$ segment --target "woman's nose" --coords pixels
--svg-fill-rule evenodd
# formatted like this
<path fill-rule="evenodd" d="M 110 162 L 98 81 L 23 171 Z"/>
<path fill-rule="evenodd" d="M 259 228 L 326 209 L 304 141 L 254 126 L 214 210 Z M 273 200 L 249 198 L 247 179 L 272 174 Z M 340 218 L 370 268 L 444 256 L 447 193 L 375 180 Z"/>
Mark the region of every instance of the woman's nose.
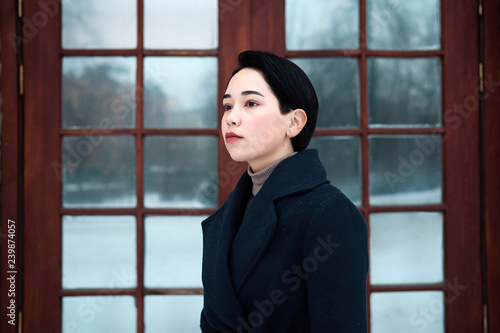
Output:
<path fill-rule="evenodd" d="M 234 107 L 227 113 L 226 114 L 226 121 L 227 125 L 239 125 L 240 123 L 240 118 L 239 111 L 235 108 Z"/>

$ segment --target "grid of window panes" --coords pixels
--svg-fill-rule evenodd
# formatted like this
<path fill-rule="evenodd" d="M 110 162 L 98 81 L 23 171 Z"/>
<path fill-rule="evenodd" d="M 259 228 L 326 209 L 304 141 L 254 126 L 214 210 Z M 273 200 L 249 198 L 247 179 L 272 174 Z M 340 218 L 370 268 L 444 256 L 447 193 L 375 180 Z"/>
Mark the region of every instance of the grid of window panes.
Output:
<path fill-rule="evenodd" d="M 318 150 L 332 183 L 341 189 L 363 212 L 368 223 L 370 240 L 369 312 L 370 332 L 444 332 L 444 263 L 443 243 L 444 209 L 442 191 L 442 140 L 441 61 L 440 0 L 410 1 L 374 0 L 359 1 L 329 0 L 285 0 L 285 27 L 286 54 L 308 74 L 317 91 L 320 107 L 316 132 L 310 145 Z"/>
<path fill-rule="evenodd" d="M 62 0 L 62 90 L 61 95 L 62 175 L 62 330 L 67 332 L 163 332 L 166 327 L 173 332 L 197 332 L 202 305 L 201 264 L 201 220 L 218 206 L 217 170 L 218 0 L 199 0 L 187 2 L 151 0 L 124 0 L 90 1 Z"/>

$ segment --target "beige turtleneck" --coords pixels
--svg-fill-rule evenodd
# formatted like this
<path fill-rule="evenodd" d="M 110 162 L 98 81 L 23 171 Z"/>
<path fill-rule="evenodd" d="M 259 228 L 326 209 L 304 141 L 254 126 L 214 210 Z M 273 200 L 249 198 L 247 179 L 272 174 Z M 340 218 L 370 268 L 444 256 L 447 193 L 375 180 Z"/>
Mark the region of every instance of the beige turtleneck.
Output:
<path fill-rule="evenodd" d="M 253 185 L 252 189 L 252 193 L 253 197 L 255 197 L 266 181 L 277 166 L 280 163 L 284 160 L 296 154 L 298 152 L 292 152 L 278 159 L 262 170 L 254 173 L 248 165 L 247 171 L 252 180 Z"/>

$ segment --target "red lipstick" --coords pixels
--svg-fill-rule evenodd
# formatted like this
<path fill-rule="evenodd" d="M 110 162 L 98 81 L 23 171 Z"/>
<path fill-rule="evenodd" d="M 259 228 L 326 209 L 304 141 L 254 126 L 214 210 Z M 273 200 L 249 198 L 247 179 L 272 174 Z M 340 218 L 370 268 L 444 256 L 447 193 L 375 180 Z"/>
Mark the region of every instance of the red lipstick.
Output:
<path fill-rule="evenodd" d="M 227 143 L 231 143 L 238 140 L 242 138 L 242 137 L 232 132 L 227 132 L 225 136 L 226 140 Z"/>

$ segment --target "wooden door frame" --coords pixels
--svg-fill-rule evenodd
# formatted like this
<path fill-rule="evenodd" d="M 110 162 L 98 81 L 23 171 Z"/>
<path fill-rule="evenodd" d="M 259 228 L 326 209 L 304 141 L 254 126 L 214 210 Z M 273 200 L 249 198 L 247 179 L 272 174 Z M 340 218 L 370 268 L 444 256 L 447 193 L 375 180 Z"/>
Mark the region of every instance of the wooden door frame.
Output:
<path fill-rule="evenodd" d="M 42 327 L 49 332 L 61 332 L 61 300 L 58 295 L 61 288 L 61 244 L 58 240 L 61 236 L 60 215 L 61 183 L 52 165 L 61 159 L 59 149 L 46 149 L 52 146 L 60 147 L 59 124 L 60 58 L 53 56 L 60 51 L 60 25 L 59 12 L 54 16 L 40 5 L 55 1 L 25 0 L 23 16 L 32 24 L 31 30 L 25 27 L 23 43 L 25 68 L 24 75 L 24 106 L 18 97 L 18 53 L 5 32 L 17 32 L 16 6 L 14 1 L 3 1 L 0 5 L 2 38 L 2 236 L 7 228 L 7 219 L 15 220 L 20 226 L 27 220 L 23 234 L 17 233 L 16 244 L 24 244 L 23 272 L 25 279 L 17 281 L 17 311 L 23 311 L 23 332 L 37 332 Z M 450 285 L 447 291 L 446 323 L 448 332 L 473 331 L 483 330 L 483 300 L 480 286 L 487 284 L 485 294 L 490 314 L 500 312 L 500 270 L 497 264 L 500 259 L 500 248 L 496 241 L 500 235 L 500 210 L 497 206 L 500 200 L 499 175 L 500 164 L 499 105 L 499 93 L 496 85 L 484 102 L 484 146 L 480 148 L 479 131 L 481 124 L 479 105 L 471 104 L 461 116 L 461 123 L 457 130 L 452 128 L 456 123 L 444 117 L 447 128 L 443 150 L 447 177 L 444 195 L 447 203 L 448 221 L 463 221 L 457 228 L 451 225 L 445 226 L 445 251 L 461 255 L 446 260 L 445 269 Z M 452 86 L 443 97 L 444 111 L 453 110 L 454 104 L 472 103 L 478 87 L 478 65 L 479 25 L 476 17 L 477 3 L 442 0 L 444 61 L 443 84 L 445 88 Z M 220 53 L 228 54 L 228 59 L 235 59 L 238 52 L 251 48 L 265 49 L 279 54 L 284 52 L 281 30 L 285 21 L 276 19 L 272 11 L 280 10 L 284 0 L 220 1 L 230 7 L 223 19 L 230 29 L 220 29 L 221 40 L 230 41 L 220 45 Z M 491 73 L 491 82 L 499 83 L 499 50 L 498 3 L 494 0 L 484 0 L 484 39 L 486 47 L 483 67 L 487 84 Z M 2 289 L 0 315 L 5 319 L 8 300 L 5 293 L 7 247 L 3 235 L 1 250 L 1 282 Z M 220 64 L 219 91 L 225 88 L 225 82 L 236 64 L 235 60 Z M 481 255 L 480 197 L 484 197 L 483 208 L 485 237 Z M 219 169 L 231 162 L 220 145 Z M 15 327 L 2 320 L 0 328 L 3 333 L 18 332 Z M 500 329 L 499 319 L 489 315 L 490 332 Z M 251 12 L 266 14 L 265 26 L 260 26 Z M 482 187 L 478 180 L 482 172 L 485 180 Z M 227 194 L 232 186 L 228 185 L 223 194 Z M 481 148 L 484 162 L 481 170 Z M 464 151 L 463 147 L 479 147 L 470 149 Z M 484 258 L 483 271 L 480 258 Z"/>
<path fill-rule="evenodd" d="M 22 226 L 23 222 L 22 213 L 22 156 L 18 153 L 22 152 L 22 129 L 20 125 L 21 117 L 20 108 L 22 108 L 20 95 L 19 68 L 21 60 L 21 49 L 18 44 L 19 38 L 16 3 L 12 1 L 2 1 L 0 5 L 1 59 L 1 108 L 2 112 L 1 151 L 1 217 L 0 282 L 0 331 L 7 333 L 13 333 L 18 332 L 19 319 L 22 314 L 22 294 L 23 290 L 22 281 Z M 6 279 L 11 277 L 8 258 L 9 240 L 14 241 L 15 246 L 15 278 L 9 281 L 14 282 L 14 288 L 11 288 L 11 283 Z M 14 225 L 13 239 L 8 238 L 10 225 Z M 7 307 L 13 308 L 13 314 Z"/>
<path fill-rule="evenodd" d="M 487 306 L 483 315 L 488 324 L 489 332 L 500 332 L 500 317 L 496 314 L 500 313 L 500 244 L 498 240 L 500 235 L 500 115 L 500 7 L 497 0 L 485 0 L 483 5 L 482 46 L 484 70 L 483 95 L 483 121 L 482 125 L 483 145 L 482 149 L 483 155 L 483 207 L 483 221 L 484 225 L 482 238 L 483 242 L 483 271 L 484 302 Z"/>

